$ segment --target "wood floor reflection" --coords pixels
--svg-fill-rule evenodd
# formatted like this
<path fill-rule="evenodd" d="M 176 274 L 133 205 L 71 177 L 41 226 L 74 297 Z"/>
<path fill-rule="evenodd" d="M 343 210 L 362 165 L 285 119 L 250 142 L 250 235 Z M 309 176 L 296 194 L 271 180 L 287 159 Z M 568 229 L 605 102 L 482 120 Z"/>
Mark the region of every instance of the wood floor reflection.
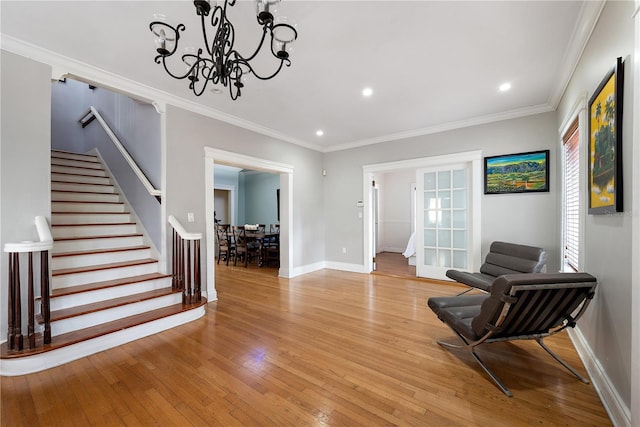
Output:
<path fill-rule="evenodd" d="M 514 393 L 513 399 L 503 395 L 467 353 L 446 351 L 436 344 L 437 339 L 456 340 L 452 333 L 424 304 L 429 296 L 455 294 L 459 288 L 446 284 L 379 275 L 370 275 L 323 270 L 288 280 L 255 268 L 223 267 L 215 269 L 219 301 L 208 304 L 206 316 L 196 321 L 50 370 L 25 376 L 2 378 L 2 426 L 72 425 L 351 426 L 407 425 L 418 426 L 611 425 L 593 386 L 577 380 L 533 342 L 491 344 L 478 352 Z M 548 339 L 547 344 L 581 372 L 586 373 L 566 333 Z"/>
<path fill-rule="evenodd" d="M 408 264 L 408 260 L 401 253 L 387 252 L 381 252 L 376 255 L 376 269 L 373 274 L 391 275 L 396 277 L 415 278 L 416 276 L 416 267 Z"/>

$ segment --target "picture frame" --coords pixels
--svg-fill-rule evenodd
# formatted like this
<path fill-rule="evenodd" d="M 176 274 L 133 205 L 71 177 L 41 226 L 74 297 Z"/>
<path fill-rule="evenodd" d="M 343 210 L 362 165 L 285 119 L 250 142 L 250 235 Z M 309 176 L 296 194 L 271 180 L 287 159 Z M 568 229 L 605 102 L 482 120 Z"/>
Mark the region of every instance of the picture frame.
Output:
<path fill-rule="evenodd" d="M 624 63 L 620 56 L 616 61 L 616 65 L 607 73 L 589 100 L 588 109 L 589 116 L 588 121 L 588 214 L 609 214 L 623 211 L 622 140 L 622 127 Z"/>
<path fill-rule="evenodd" d="M 493 156 L 484 158 L 484 194 L 492 194 L 527 193 L 549 192 L 549 150 L 527 152 Z"/>

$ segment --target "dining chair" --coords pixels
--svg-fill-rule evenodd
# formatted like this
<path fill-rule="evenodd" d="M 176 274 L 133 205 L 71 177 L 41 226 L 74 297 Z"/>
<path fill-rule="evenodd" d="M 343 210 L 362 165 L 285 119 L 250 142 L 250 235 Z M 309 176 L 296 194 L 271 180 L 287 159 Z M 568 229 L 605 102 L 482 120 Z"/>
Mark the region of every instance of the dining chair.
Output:
<path fill-rule="evenodd" d="M 233 240 L 232 235 L 230 235 L 230 224 L 216 224 L 216 232 L 218 253 L 217 260 L 218 265 L 223 256 L 227 266 L 229 263 L 229 259 L 232 254 L 234 250 Z"/>
<path fill-rule="evenodd" d="M 234 266 L 236 266 L 238 257 L 242 258 L 246 268 L 248 265 L 248 248 L 246 236 L 246 231 L 244 226 L 233 226 L 234 244 L 235 247 L 233 255 L 234 261 Z"/>

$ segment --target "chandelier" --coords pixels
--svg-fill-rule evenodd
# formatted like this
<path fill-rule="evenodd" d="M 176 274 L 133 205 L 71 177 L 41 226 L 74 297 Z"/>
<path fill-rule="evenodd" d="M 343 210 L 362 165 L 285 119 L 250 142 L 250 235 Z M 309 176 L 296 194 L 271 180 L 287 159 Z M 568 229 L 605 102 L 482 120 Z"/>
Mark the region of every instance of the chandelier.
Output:
<path fill-rule="evenodd" d="M 189 87 L 197 97 L 202 95 L 209 83 L 229 88 L 231 98 L 235 100 L 240 96 L 246 77 L 252 75 L 261 80 L 268 80 L 276 76 L 284 66 L 291 66 L 289 56 L 292 44 L 297 38 L 297 31 L 293 26 L 286 23 L 286 18 L 274 19 L 274 6 L 281 0 L 256 0 L 257 23 L 262 27 L 262 35 L 254 52 L 248 56 L 243 56 L 234 48 L 235 30 L 227 15 L 228 8 L 233 7 L 237 0 L 221 0 L 217 1 L 197 0 L 194 3 L 197 15 L 201 18 L 203 42 L 206 50 L 189 47 L 185 48 L 181 58 L 186 67 L 186 72 L 172 72 L 167 63 L 169 58 L 175 54 L 178 48 L 180 33 L 186 29 L 185 25 L 179 24 L 175 27 L 167 23 L 164 15 L 154 15 L 154 21 L 150 23 L 150 29 L 155 36 L 156 50 L 158 54 L 155 58 L 156 64 L 162 64 L 166 72 L 175 79 L 189 79 Z M 251 62 L 263 49 L 268 36 L 270 53 L 279 63 L 277 69 L 271 74 L 261 75 L 255 70 Z M 222 91 L 219 86 L 212 90 L 218 93 Z M 207 19 L 210 15 L 210 28 L 207 27 Z"/>

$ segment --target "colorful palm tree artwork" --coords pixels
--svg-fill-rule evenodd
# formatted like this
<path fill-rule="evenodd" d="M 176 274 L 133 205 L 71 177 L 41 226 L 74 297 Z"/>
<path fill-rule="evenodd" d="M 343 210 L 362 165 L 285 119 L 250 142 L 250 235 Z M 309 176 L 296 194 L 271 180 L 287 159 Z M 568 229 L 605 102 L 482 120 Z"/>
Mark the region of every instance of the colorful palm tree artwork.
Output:
<path fill-rule="evenodd" d="M 614 94 L 613 87 L 614 79 L 612 78 L 604 87 L 595 103 L 592 107 L 593 114 L 592 119 L 595 123 L 592 143 L 591 175 L 592 193 L 592 208 L 594 205 L 605 206 L 613 203 L 613 192 L 615 188 L 615 111 Z"/>

